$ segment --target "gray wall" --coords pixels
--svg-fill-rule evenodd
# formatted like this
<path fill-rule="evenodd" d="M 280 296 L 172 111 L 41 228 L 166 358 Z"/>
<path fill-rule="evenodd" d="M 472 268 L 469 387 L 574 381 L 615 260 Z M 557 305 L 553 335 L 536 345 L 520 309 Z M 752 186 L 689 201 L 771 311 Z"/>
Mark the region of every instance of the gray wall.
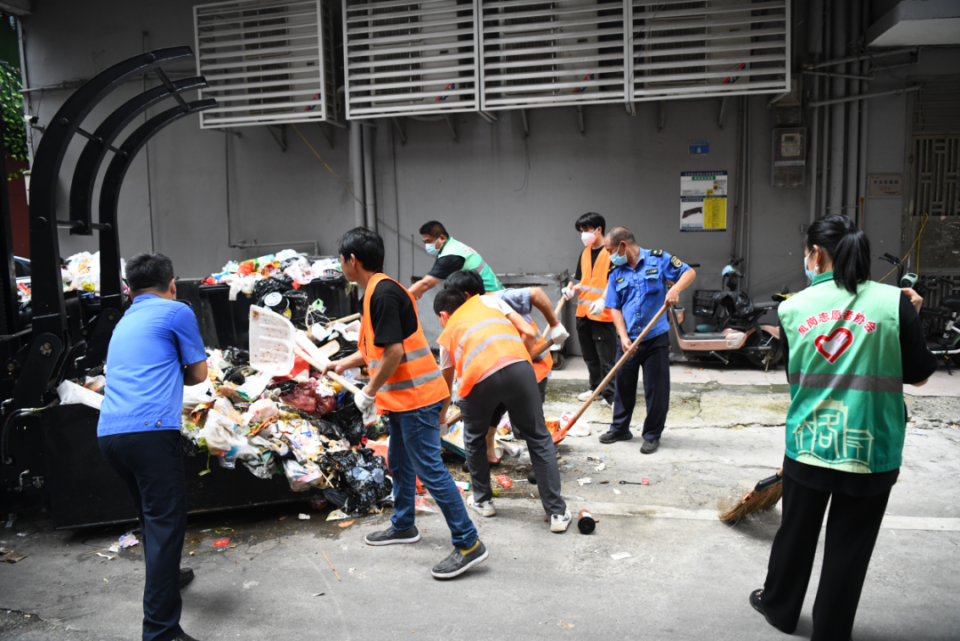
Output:
<path fill-rule="evenodd" d="M 700 266 L 695 288 L 718 289 L 721 269 L 730 256 L 733 233 L 680 233 L 679 228 L 679 175 L 681 171 L 727 169 L 736 180 L 736 109 L 729 110 L 723 130 L 716 124 L 720 104 L 715 100 L 668 101 L 665 128 L 659 133 L 657 104 L 639 104 L 637 116 L 627 116 L 622 106 L 586 107 L 586 136 L 580 134 L 574 108 L 530 110 L 530 136 L 525 142 L 519 112 L 500 112 L 493 126 L 472 113 L 455 117 L 459 142 L 454 142 L 444 122 L 405 121 L 406 145 L 386 121 L 375 131 L 379 224 L 387 246 L 386 271 L 404 281 L 427 272 L 433 260 L 423 251 L 417 231 L 421 223 L 434 218 L 444 222 L 454 236 L 477 249 L 498 273 L 546 273 L 573 270 L 582 247 L 572 222 L 590 209 L 635 231 L 643 247 L 664 249 Z M 256 249 L 230 248 L 241 241 L 311 249 L 315 239 L 322 253 L 334 253 L 338 236 L 354 225 L 353 199 L 291 129 L 285 154 L 264 127 L 240 128 L 241 138 L 199 128 L 194 117 L 161 132 L 135 162 L 122 192 L 120 221 L 123 256 L 152 248 L 172 256 L 181 276 L 202 276 L 218 270 L 226 261 L 275 251 L 279 246 Z M 191 1 L 114 1 L 91 3 L 44 0 L 24 22 L 30 86 L 37 87 L 85 77 L 144 49 L 193 43 Z M 763 300 L 785 284 L 796 290 L 806 285 L 801 268 L 800 226 L 808 220 L 807 188 L 770 188 L 771 112 L 765 107 L 769 97 L 752 98 L 750 236 L 747 266 L 752 293 Z M 869 173 L 902 172 L 906 96 L 888 96 L 870 102 Z M 867 201 L 867 227 L 877 254 L 900 249 L 900 202 Z M 911 74 L 949 73 L 960 61 L 957 48 L 925 52 L 922 66 L 902 69 L 873 83 L 870 91 L 904 85 Z M 334 171 L 350 185 L 346 131 L 336 129 L 332 150 L 316 126 L 302 125 L 300 129 Z M 46 124 L 69 93 L 62 89 L 30 94 L 31 107 Z M 112 108 L 142 89 L 139 81 L 126 86 L 89 117 L 94 124 Z M 95 239 L 62 236 L 62 255 L 96 246 Z M 709 140 L 711 154 L 699 157 L 688 154 L 689 141 Z M 80 142 L 69 153 L 61 176 L 70 176 Z"/>

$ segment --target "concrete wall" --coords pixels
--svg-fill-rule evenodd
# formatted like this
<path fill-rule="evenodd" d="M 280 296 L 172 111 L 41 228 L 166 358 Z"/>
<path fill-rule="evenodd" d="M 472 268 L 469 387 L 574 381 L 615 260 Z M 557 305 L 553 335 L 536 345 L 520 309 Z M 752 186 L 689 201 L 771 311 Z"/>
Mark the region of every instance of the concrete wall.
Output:
<path fill-rule="evenodd" d="M 477 249 L 498 273 L 574 271 L 581 244 L 572 222 L 590 209 L 635 231 L 643 247 L 664 249 L 700 266 L 695 288 L 718 289 L 721 269 L 731 255 L 732 233 L 680 233 L 679 228 L 679 174 L 690 170 L 727 170 L 736 182 L 736 108 L 730 109 L 723 129 L 718 126 L 719 100 L 668 101 L 665 126 L 660 132 L 657 104 L 639 104 L 637 116 L 627 116 L 622 106 L 586 107 L 586 134 L 581 136 L 574 108 L 530 110 L 530 136 L 525 140 L 519 112 L 500 112 L 493 126 L 474 114 L 456 116 L 457 142 L 444 122 L 405 121 L 406 145 L 387 121 L 375 131 L 378 214 L 387 249 L 386 271 L 404 281 L 427 272 L 433 260 L 422 249 L 417 228 L 428 219 L 442 220 L 454 236 Z M 242 137 L 201 129 L 194 117 L 162 131 L 138 157 L 125 183 L 119 212 L 123 255 L 153 248 L 174 258 L 180 276 L 202 276 L 218 270 L 227 260 L 276 251 L 278 244 L 308 250 L 315 239 L 322 253 L 334 253 L 338 236 L 354 225 L 353 199 L 291 128 L 285 153 L 263 127 L 237 128 Z M 29 83 L 34 87 L 89 77 L 105 67 L 145 49 L 193 43 L 191 2 L 185 0 L 76 2 L 44 0 L 24 22 Z M 765 107 L 769 97 L 751 98 L 751 181 L 748 268 L 751 292 L 762 300 L 785 284 L 796 290 L 805 285 L 801 267 L 800 226 L 808 221 L 807 188 L 770 188 L 772 113 Z M 870 102 L 869 172 L 902 172 L 906 96 L 888 96 Z M 900 202 L 867 201 L 867 227 L 878 254 L 900 247 Z M 905 85 L 909 75 L 951 72 L 960 62 L 957 48 L 924 52 L 923 65 L 899 70 L 874 82 L 870 91 Z M 336 173 L 350 185 L 346 131 L 336 130 L 332 150 L 315 125 L 299 129 Z M 54 90 L 30 94 L 31 109 L 47 124 L 69 91 Z M 94 124 L 112 108 L 142 89 L 140 81 L 127 85 L 90 116 Z M 95 246 L 95 240 L 62 235 L 62 255 Z M 689 141 L 710 141 L 709 156 L 689 155 Z M 81 142 L 69 152 L 62 176 L 70 176 Z M 230 248 L 242 242 L 273 245 L 260 249 Z"/>

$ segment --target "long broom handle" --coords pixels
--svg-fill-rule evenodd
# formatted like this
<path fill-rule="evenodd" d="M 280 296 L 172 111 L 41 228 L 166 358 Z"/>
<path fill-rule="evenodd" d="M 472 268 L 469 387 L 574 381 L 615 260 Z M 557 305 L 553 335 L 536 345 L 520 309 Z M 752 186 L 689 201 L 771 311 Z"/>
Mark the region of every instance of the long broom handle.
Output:
<path fill-rule="evenodd" d="M 531 353 L 531 359 L 534 360 L 541 354 L 548 350 L 553 345 L 553 341 L 551 340 L 546 342 Z M 454 410 L 454 412 L 450 415 L 445 424 L 449 425 L 454 423 L 462 417 L 460 410 Z"/>
<path fill-rule="evenodd" d="M 361 313 L 357 313 L 339 319 L 328 322 L 324 327 L 329 328 L 338 323 L 345 323 L 361 318 Z"/>
<path fill-rule="evenodd" d="M 613 378 L 617 372 L 630 357 L 635 353 L 641 342 L 652 329 L 653 327 L 666 311 L 666 305 L 663 305 L 629 348 L 594 390 L 590 397 L 582 406 L 563 429 L 560 433 L 562 438 L 590 406 L 605 387 Z"/>
<path fill-rule="evenodd" d="M 554 311 L 559 321 L 559 315 L 561 310 L 567 300 L 562 296 L 556 307 Z M 550 328 L 549 322 L 546 326 L 541 336 L 541 340 L 545 338 Z"/>
<path fill-rule="evenodd" d="M 359 393 L 360 390 L 346 379 L 332 371 L 328 371 L 325 375 L 341 385 L 342 387 L 355 394 Z M 319 371 L 323 371 L 323 366 L 315 359 L 299 347 L 295 347 L 294 352 L 310 365 Z"/>

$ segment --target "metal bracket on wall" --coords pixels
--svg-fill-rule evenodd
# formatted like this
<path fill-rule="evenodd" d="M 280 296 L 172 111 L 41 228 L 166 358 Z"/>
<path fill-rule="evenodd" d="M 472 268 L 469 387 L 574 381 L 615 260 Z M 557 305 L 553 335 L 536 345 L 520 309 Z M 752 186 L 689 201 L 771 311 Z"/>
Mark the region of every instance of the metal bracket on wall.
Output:
<path fill-rule="evenodd" d="M 402 123 L 400 118 L 394 117 L 391 119 L 394 126 L 400 137 L 402 146 L 406 144 L 407 140 L 406 134 Z"/>
<path fill-rule="evenodd" d="M 915 91 L 921 89 L 923 84 L 916 85 L 880 92 L 864 94 L 815 102 L 810 102 L 808 107 L 815 107 L 864 100 L 882 96 L 893 95 L 898 95 L 905 92 Z"/>
<path fill-rule="evenodd" d="M 447 124 L 450 130 L 454 142 L 459 143 L 459 141 L 454 121 L 453 120 L 450 115 L 445 115 L 444 117 Z"/>
<path fill-rule="evenodd" d="M 286 124 L 281 124 L 279 125 L 267 125 L 267 128 L 271 135 L 278 144 L 284 154 L 287 150 Z"/>
<path fill-rule="evenodd" d="M 576 108 L 578 120 L 579 129 L 581 136 L 585 136 L 584 106 L 579 104 Z"/>
<path fill-rule="evenodd" d="M 324 127 L 324 123 L 318 121 L 317 124 L 320 131 L 327 141 L 330 149 L 334 149 L 334 139 L 333 131 L 332 127 L 328 133 L 327 129 Z"/>
<path fill-rule="evenodd" d="M 485 120 L 492 125 L 498 122 L 498 118 L 495 114 L 489 113 L 483 111 L 479 111 L 478 114 Z"/>
<path fill-rule="evenodd" d="M 725 96 L 720 99 L 718 122 L 718 127 L 723 130 L 723 124 L 730 100 L 730 96 Z"/>
<path fill-rule="evenodd" d="M 527 111 L 525 108 L 520 110 L 521 115 L 522 123 L 524 131 L 524 136 L 528 138 L 530 133 L 529 129 L 529 125 Z"/>

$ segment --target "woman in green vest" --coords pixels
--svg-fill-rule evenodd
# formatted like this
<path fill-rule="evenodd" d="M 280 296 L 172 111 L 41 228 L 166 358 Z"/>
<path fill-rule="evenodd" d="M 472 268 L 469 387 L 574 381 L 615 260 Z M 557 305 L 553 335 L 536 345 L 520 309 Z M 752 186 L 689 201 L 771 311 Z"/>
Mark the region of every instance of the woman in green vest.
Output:
<path fill-rule="evenodd" d="M 804 267 L 812 285 L 779 306 L 780 331 L 791 397 L 786 423 L 786 453 L 783 464 L 783 520 L 774 540 L 763 590 L 751 592 L 750 602 L 773 626 L 790 635 L 796 628 L 812 569 L 824 515 L 829 502 L 822 571 L 813 612 L 813 641 L 850 639 L 862 586 L 892 486 L 899 474 L 906 424 L 903 384 L 923 385 L 937 366 L 926 346 L 918 315 L 921 299 L 915 292 L 869 281 L 870 246 L 867 237 L 847 217 L 834 215 L 815 221 L 806 234 Z"/>

